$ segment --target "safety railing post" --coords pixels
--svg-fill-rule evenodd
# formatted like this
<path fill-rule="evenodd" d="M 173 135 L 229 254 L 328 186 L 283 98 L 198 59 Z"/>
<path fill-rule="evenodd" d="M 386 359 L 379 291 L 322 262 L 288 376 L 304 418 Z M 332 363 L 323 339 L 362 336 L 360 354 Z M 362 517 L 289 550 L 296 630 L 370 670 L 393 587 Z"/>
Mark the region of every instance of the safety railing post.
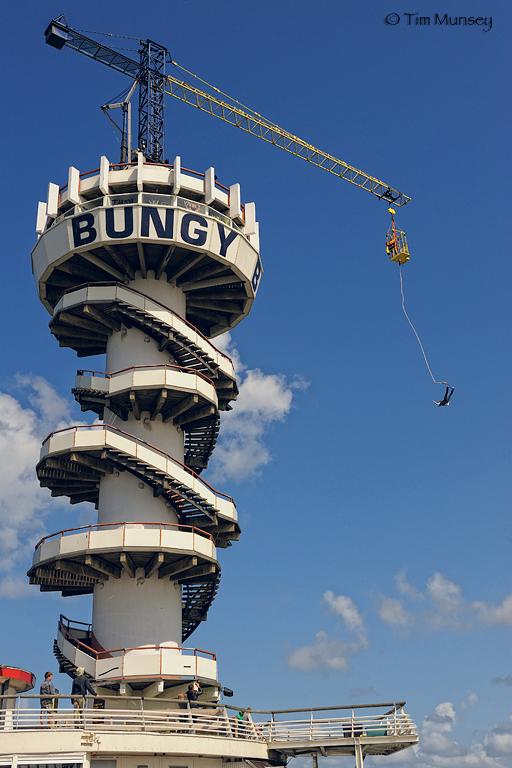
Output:
<path fill-rule="evenodd" d="M 313 739 L 313 712 L 311 709 L 310 716 L 310 729 L 309 740 L 312 741 Z"/>
<path fill-rule="evenodd" d="M 224 717 L 226 725 L 226 733 L 228 737 L 232 738 L 233 736 L 231 725 L 229 718 L 229 714 L 226 708 L 224 706 L 223 711 Z"/>
<path fill-rule="evenodd" d="M 274 727 L 274 713 L 272 712 L 271 714 L 271 718 L 269 722 L 269 729 L 268 740 L 271 741 L 273 737 Z"/>
<path fill-rule="evenodd" d="M 250 710 L 246 710 L 245 715 L 250 726 L 250 730 L 252 734 L 253 738 L 257 739 L 257 733 L 254 721 L 253 722 L 252 714 Z"/>
<path fill-rule="evenodd" d="M 145 716 L 144 701 L 142 697 L 140 699 L 140 703 L 141 723 L 141 730 L 145 730 Z"/>
<path fill-rule="evenodd" d="M 191 731 L 193 732 L 194 721 L 191 710 L 190 701 L 187 700 L 187 705 L 188 717 L 190 725 Z"/>
<path fill-rule="evenodd" d="M 89 697 L 87 694 L 82 700 L 83 704 L 80 708 L 76 710 L 79 714 L 79 727 L 83 730 L 89 730 L 89 712 L 88 708 L 89 704 Z"/>

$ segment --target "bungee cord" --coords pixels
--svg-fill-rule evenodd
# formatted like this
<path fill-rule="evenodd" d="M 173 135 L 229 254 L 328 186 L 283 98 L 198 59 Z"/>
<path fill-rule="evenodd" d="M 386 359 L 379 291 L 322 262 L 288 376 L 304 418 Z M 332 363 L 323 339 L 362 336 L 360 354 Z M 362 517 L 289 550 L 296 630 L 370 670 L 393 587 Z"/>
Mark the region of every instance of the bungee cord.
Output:
<path fill-rule="evenodd" d="M 433 372 L 428 357 L 419 334 L 407 311 L 405 299 L 403 278 L 402 273 L 402 265 L 399 263 L 399 273 L 402 311 L 407 321 L 415 336 L 421 351 L 425 365 L 432 380 L 435 385 L 444 385 L 446 388 L 444 396 L 439 402 L 434 400 L 434 404 L 441 406 L 449 405 L 454 389 L 446 380 L 437 380 Z"/>
<path fill-rule="evenodd" d="M 408 313 L 406 308 L 403 284 L 402 267 L 403 266 L 399 265 L 400 290 L 401 292 L 401 304 L 403 313 L 417 340 L 427 369 L 434 384 L 443 384 L 447 386 L 448 382 L 443 380 L 437 380 L 432 371 L 427 355 L 420 337 Z"/>

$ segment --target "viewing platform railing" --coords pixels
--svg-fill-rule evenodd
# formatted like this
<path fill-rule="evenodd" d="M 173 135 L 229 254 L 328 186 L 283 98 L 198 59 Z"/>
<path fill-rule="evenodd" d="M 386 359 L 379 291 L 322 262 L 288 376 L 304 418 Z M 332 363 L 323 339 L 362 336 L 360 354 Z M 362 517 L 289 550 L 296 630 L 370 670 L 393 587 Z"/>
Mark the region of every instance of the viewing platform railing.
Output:
<path fill-rule="evenodd" d="M 185 736 L 201 736 L 242 739 L 269 743 L 278 749 L 301 742 L 328 744 L 350 739 L 379 739 L 390 745 L 396 738 L 403 742 L 416 743 L 418 736 L 415 724 L 404 710 L 404 702 L 370 705 L 341 706 L 293 710 L 269 711 L 221 705 L 196 703 L 192 706 L 186 701 L 124 697 L 86 697 L 84 708 L 72 706 L 72 697 L 59 695 L 54 698 L 58 708 L 46 709 L 40 707 L 40 696 L 22 695 L 15 697 L 0 696 L 0 730 L 8 731 L 53 729 L 70 730 L 78 728 L 89 731 L 130 731 Z M 2 709 L 2 699 L 6 701 L 8 709 Z"/>
<path fill-rule="evenodd" d="M 46 231 L 63 220 L 78 214 L 106 207 L 134 205 L 143 205 L 176 208 L 208 216 L 217 220 L 229 227 L 234 229 L 240 234 L 245 236 L 243 227 L 239 225 L 228 216 L 207 204 L 177 195 L 170 194 L 139 192 L 124 193 L 103 195 L 91 200 L 76 204 L 70 209 L 56 217 L 49 225 Z"/>
<path fill-rule="evenodd" d="M 177 523 L 170 523 L 139 521 L 113 521 L 115 522 L 98 523 L 85 526 L 64 529 L 45 536 L 38 541 L 34 548 L 37 549 L 45 543 L 68 536 L 72 536 L 79 533 L 83 533 L 87 536 L 84 542 L 84 549 L 90 548 L 90 544 L 91 534 L 109 530 L 122 530 L 122 544 L 124 547 L 126 534 L 126 530 L 137 529 L 154 530 L 159 532 L 160 536 L 159 546 L 162 546 L 162 533 L 166 531 L 173 531 L 187 533 L 200 536 L 211 541 L 213 539 L 212 534 L 196 526 Z"/>

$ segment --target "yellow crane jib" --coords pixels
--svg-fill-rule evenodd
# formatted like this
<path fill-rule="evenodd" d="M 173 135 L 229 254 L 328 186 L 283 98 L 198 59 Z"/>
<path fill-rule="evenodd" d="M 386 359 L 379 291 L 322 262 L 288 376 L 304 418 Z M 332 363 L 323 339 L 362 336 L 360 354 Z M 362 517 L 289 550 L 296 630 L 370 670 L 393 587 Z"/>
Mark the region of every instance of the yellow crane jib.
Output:
<path fill-rule="evenodd" d="M 376 198 L 381 199 L 398 207 L 402 207 L 411 201 L 411 197 L 373 176 L 331 154 L 325 152 L 266 118 L 258 112 L 242 105 L 236 100 L 187 70 L 184 70 L 231 101 L 224 100 L 216 95 L 201 89 L 171 75 L 166 76 L 165 93 L 249 134 L 283 150 L 329 173 L 373 194 Z M 173 61 L 173 65 L 183 69 L 177 62 Z"/>
<path fill-rule="evenodd" d="M 391 261 L 402 265 L 406 263 L 410 260 L 410 253 L 405 232 L 396 228 L 395 216 L 396 210 L 390 207 L 388 210 L 391 215 L 391 223 L 386 235 L 386 251 Z"/>

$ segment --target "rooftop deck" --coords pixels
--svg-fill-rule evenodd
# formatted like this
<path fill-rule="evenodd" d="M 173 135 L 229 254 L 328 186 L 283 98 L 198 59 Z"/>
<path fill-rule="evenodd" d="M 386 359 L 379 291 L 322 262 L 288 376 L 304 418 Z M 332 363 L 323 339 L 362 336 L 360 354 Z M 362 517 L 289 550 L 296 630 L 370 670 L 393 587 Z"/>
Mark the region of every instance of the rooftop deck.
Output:
<path fill-rule="evenodd" d="M 418 736 L 415 725 L 404 709 L 404 702 L 369 705 L 340 706 L 305 710 L 258 711 L 236 707 L 204 705 L 191 709 L 186 703 L 161 699 L 145 699 L 134 697 L 102 698 L 100 708 L 92 707 L 95 700 L 90 697 L 84 710 L 73 709 L 70 697 L 59 696 L 59 708 L 50 711 L 40 709 L 39 696 L 19 696 L 11 709 L 0 711 L 0 731 L 13 732 L 43 731 L 63 739 L 66 732 L 101 733 L 104 744 L 106 734 L 136 735 L 142 745 L 142 738 L 150 751 L 158 743 L 158 751 L 176 752 L 178 740 L 182 749 L 197 750 L 197 740 L 210 742 L 212 755 L 222 747 L 212 742 L 230 740 L 230 751 L 253 754 L 260 759 L 264 753 L 272 753 L 284 762 L 289 757 L 301 754 L 354 755 L 360 749 L 363 754 L 386 755 L 417 744 Z"/>

